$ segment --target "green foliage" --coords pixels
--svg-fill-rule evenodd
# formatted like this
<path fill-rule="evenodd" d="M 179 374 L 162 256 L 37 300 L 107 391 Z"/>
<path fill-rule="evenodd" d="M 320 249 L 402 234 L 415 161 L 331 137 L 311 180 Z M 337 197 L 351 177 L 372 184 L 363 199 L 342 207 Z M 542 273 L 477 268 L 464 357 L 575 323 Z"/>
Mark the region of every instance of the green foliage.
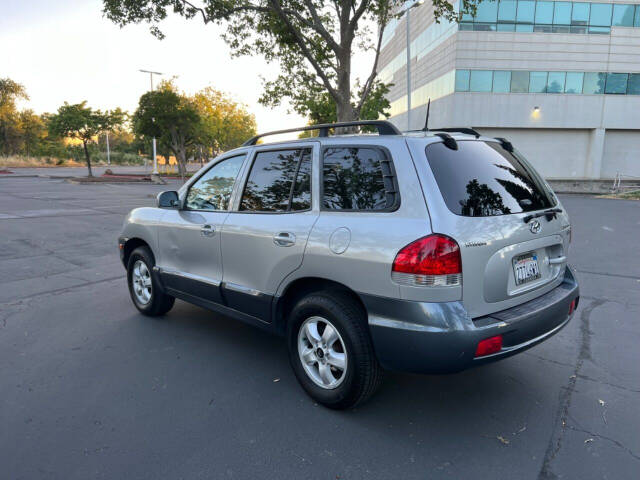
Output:
<path fill-rule="evenodd" d="M 325 93 L 334 101 L 337 120 L 344 121 L 362 118 L 364 106 L 376 85 L 378 59 L 385 27 L 405 2 L 398 0 L 361 0 L 357 2 L 307 0 L 203 0 L 198 7 L 186 0 L 102 0 L 106 17 L 121 26 L 143 22 L 149 23 L 153 34 L 160 38 L 164 36 L 158 25 L 172 12 L 188 19 L 199 19 L 206 23 L 223 24 L 227 27 L 224 37 L 235 55 L 261 55 L 269 62 L 278 61 L 282 72 L 277 78 L 265 82 L 261 101 L 267 105 L 277 105 L 285 98 L 289 98 L 295 110 L 316 112 L 323 117 L 330 113 L 318 110 L 309 102 L 316 101 Z M 375 52 L 370 74 L 364 79 L 351 82 L 351 65 L 353 56 L 368 51 Z M 457 20 L 458 15 L 453 6 L 453 1 L 432 0 L 435 17 Z M 473 11 L 480 0 L 461 0 L 461 11 Z"/>
<path fill-rule="evenodd" d="M 223 93 L 210 87 L 208 87 L 193 95 L 192 100 L 200 116 L 200 123 L 196 143 L 197 147 L 202 147 L 206 154 L 215 155 L 219 153 L 239 146 L 247 139 L 256 134 L 256 124 L 255 117 L 247 111 L 246 106 L 237 103 Z"/>
<path fill-rule="evenodd" d="M 162 82 L 157 90 L 148 92 L 141 96 L 138 108 L 133 116 L 133 128 L 137 135 L 149 138 L 154 137 L 158 139 L 163 146 L 171 151 L 177 158 L 180 172 L 183 177 L 186 172 L 187 148 L 191 147 L 196 141 L 200 132 L 201 117 L 193 101 L 185 95 L 178 92 L 172 82 Z"/>
<path fill-rule="evenodd" d="M 50 132 L 54 135 L 64 138 L 76 139 L 82 142 L 89 175 L 92 176 L 90 152 L 88 146 L 97 141 L 98 135 L 112 128 L 122 125 L 126 115 L 119 109 L 109 112 L 103 112 L 99 110 L 94 110 L 86 105 L 86 100 L 78 104 L 69 104 L 65 102 L 63 106 L 59 107 L 57 114 L 51 116 L 49 123 Z"/>

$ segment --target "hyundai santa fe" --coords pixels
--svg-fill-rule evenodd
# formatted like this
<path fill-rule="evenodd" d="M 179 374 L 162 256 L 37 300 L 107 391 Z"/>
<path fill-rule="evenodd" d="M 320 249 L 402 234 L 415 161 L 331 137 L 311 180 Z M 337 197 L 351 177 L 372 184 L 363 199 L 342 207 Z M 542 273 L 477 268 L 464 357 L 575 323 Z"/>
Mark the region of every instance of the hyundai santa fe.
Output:
<path fill-rule="evenodd" d="M 567 212 L 542 176 L 504 139 L 486 137 L 471 129 L 447 129 L 402 133 L 385 120 L 305 127 L 297 130 L 318 129 L 318 137 L 258 145 L 259 136 L 211 161 L 178 190 L 159 193 L 156 208 L 136 208 L 127 215 L 118 244 L 133 304 L 141 313 L 155 317 L 169 312 L 177 298 L 286 336 L 293 373 L 313 399 L 331 408 L 350 408 L 371 396 L 381 382 L 383 369 L 427 373 L 455 372 L 513 355 L 549 338 L 568 323 L 579 302 L 579 288 L 566 259 L 572 231 Z M 355 124 L 376 130 L 378 134 L 328 135 Z"/>

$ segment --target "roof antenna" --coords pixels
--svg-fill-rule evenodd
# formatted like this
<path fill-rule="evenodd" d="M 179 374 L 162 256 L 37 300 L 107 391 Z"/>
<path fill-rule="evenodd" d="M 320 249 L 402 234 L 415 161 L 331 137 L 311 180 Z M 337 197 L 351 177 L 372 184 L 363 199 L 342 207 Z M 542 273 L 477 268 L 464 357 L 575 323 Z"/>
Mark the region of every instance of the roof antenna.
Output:
<path fill-rule="evenodd" d="M 429 116 L 430 108 L 430 98 L 429 96 L 428 102 L 426 116 L 424 129 L 423 127 L 422 131 L 426 132 L 429 130 L 428 127 Z"/>

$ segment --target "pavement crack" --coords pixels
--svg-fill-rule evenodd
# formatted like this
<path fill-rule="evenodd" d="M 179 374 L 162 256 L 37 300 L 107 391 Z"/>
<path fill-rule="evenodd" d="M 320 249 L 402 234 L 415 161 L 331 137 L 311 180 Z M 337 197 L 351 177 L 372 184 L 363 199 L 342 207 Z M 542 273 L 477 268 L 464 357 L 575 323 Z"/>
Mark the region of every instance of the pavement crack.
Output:
<path fill-rule="evenodd" d="M 583 433 L 588 435 L 591 437 L 602 439 L 611 442 L 619 448 L 627 452 L 631 456 L 635 459 L 640 461 L 640 454 L 636 453 L 621 442 L 613 438 L 603 435 L 584 429 L 571 426 L 566 426 L 573 431 Z"/>
<path fill-rule="evenodd" d="M 538 476 L 538 480 L 553 480 L 559 478 L 552 470 L 552 463 L 561 449 L 572 400 L 572 395 L 574 391 L 579 373 L 585 360 L 591 360 L 591 341 L 590 318 L 593 311 L 608 301 L 604 299 L 596 300 L 587 307 L 581 310 L 580 317 L 580 346 L 577 361 L 567 387 L 562 390 L 559 396 L 559 403 L 556 418 L 543 460 L 542 466 Z"/>
<path fill-rule="evenodd" d="M 0 306 L 9 305 L 17 300 L 28 300 L 42 296 L 53 294 L 57 294 L 66 293 L 82 287 L 98 284 L 121 279 L 125 277 L 125 275 L 118 275 L 120 276 L 111 277 L 99 280 L 93 281 L 88 281 L 82 284 L 67 287 L 45 291 L 21 297 L 17 297 L 8 302 L 0 304 Z M 77 276 L 75 278 L 80 280 Z"/>

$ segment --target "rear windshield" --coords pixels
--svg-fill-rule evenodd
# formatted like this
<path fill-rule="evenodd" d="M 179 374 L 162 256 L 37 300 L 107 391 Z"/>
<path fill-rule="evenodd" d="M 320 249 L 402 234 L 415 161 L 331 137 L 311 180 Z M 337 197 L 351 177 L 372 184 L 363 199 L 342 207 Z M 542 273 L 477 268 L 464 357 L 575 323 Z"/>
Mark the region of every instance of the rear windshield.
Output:
<path fill-rule="evenodd" d="M 515 153 L 510 153 L 497 142 L 471 141 L 458 141 L 458 150 L 452 150 L 440 142 L 430 144 L 426 148 L 426 155 L 442 195 L 449 209 L 457 215 L 473 217 L 495 216 L 539 210 L 554 206 L 553 198 L 540 177 Z"/>

